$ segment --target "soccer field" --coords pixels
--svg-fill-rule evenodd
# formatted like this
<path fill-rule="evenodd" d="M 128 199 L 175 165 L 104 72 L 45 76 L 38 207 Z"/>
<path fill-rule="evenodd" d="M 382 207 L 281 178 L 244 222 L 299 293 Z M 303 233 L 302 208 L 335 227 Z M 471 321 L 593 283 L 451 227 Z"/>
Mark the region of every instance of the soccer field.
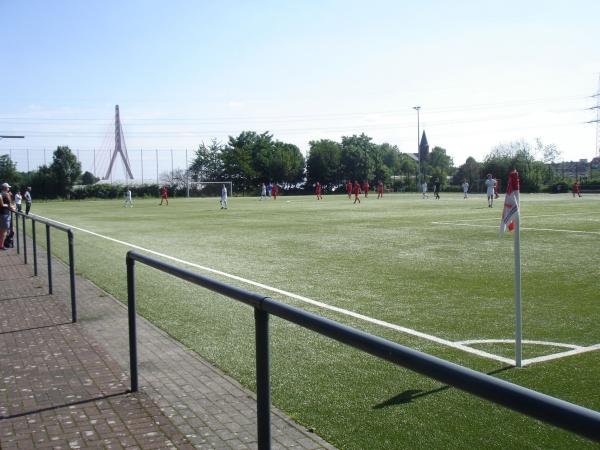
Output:
<path fill-rule="evenodd" d="M 589 408 L 600 410 L 600 389 L 596 386 L 600 365 L 600 301 L 598 291 L 600 244 L 600 196 L 521 195 L 522 231 L 523 352 L 526 368 L 511 368 L 514 352 L 513 235 L 497 238 L 503 198 L 490 210 L 483 195 L 464 200 L 461 194 L 442 194 L 441 200 L 425 199 L 415 194 L 389 194 L 379 201 L 373 194 L 356 206 L 345 196 L 327 196 L 319 202 L 313 197 L 282 197 L 261 202 L 256 198 L 229 198 L 229 210 L 221 210 L 217 199 L 170 199 L 170 205 L 158 207 L 158 200 L 136 200 L 134 208 L 122 208 L 122 201 L 96 201 L 35 203 L 34 213 L 75 227 L 77 271 L 123 301 L 126 297 L 124 253 L 133 245 L 160 254 L 160 258 L 252 291 L 259 292 L 382 337 Z M 275 318 L 272 322 L 273 403 L 340 448 L 527 448 L 594 447 L 590 442 L 358 352 Z M 249 387 L 254 388 L 253 314 L 250 308 L 140 266 L 137 277 L 139 313 Z M 53 251 L 64 251 L 57 232 Z"/>

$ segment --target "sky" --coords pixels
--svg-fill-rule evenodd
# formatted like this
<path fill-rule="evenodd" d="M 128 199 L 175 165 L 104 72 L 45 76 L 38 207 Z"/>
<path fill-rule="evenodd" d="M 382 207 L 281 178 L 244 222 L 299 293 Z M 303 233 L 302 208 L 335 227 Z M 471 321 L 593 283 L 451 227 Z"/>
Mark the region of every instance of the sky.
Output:
<path fill-rule="evenodd" d="M 151 178 L 161 171 L 184 167 L 201 142 L 223 142 L 245 130 L 271 133 L 275 139 L 295 144 L 306 156 L 310 141 L 366 133 L 376 143 L 391 143 L 404 152 L 416 152 L 418 132 L 425 129 L 430 146 L 442 146 L 459 166 L 470 156 L 480 161 L 498 144 L 521 140 L 557 145 L 562 160 L 592 159 L 596 151 L 596 124 L 586 122 L 595 120 L 600 71 L 600 4 L 597 0 L 549 1 L 355 1 L 351 0 L 257 1 L 0 0 L 0 135 L 25 135 L 25 139 L 0 139 L 0 155 L 9 153 L 21 171 L 51 162 L 52 151 L 63 144 L 77 152 L 84 170 L 106 171 L 114 139 L 114 107 L 118 104 L 134 176 Z"/>

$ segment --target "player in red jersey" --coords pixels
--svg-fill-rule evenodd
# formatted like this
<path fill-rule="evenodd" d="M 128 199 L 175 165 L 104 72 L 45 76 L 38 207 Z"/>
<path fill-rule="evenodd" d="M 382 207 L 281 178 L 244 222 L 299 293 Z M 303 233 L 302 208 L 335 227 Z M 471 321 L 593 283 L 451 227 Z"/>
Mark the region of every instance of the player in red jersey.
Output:
<path fill-rule="evenodd" d="M 361 192 L 361 187 L 358 181 L 355 181 L 353 189 L 354 195 L 355 195 L 354 204 L 358 201 L 358 203 L 361 203 L 359 196 Z"/>
<path fill-rule="evenodd" d="M 279 186 L 277 184 L 273 184 L 272 189 L 272 196 L 275 201 L 279 192 Z"/>
<path fill-rule="evenodd" d="M 365 197 L 366 198 L 368 197 L 368 193 L 370 188 L 370 186 L 367 180 L 366 179 L 363 185 L 363 186 Z"/>
<path fill-rule="evenodd" d="M 353 190 L 353 185 L 351 181 L 352 180 L 348 180 L 346 184 L 346 191 L 349 199 L 351 199 L 351 197 Z"/>
<path fill-rule="evenodd" d="M 169 203 L 168 200 L 168 190 L 166 186 L 163 186 L 162 190 L 161 188 L 161 201 L 159 205 L 160 207 L 163 203 L 165 200 L 167 207 Z"/>
<path fill-rule="evenodd" d="M 322 189 L 320 184 L 317 180 L 315 188 L 315 193 L 318 200 L 321 200 L 322 198 L 322 193 L 321 195 Z"/>
<path fill-rule="evenodd" d="M 384 189 L 383 183 L 380 181 L 379 180 L 376 190 L 377 188 L 377 195 L 378 193 L 377 199 L 379 199 L 383 197 L 383 193 Z"/>
<path fill-rule="evenodd" d="M 574 185 L 573 183 L 573 197 L 574 197 L 577 195 L 579 197 L 583 196 L 581 194 L 581 190 L 580 185 L 578 181 L 575 181 Z"/>

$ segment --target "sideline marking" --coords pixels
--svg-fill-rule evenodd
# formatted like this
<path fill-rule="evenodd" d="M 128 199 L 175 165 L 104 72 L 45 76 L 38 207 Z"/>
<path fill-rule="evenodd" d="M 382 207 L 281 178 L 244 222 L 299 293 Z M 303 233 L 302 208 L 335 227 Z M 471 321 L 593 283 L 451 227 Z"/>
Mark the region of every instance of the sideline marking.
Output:
<path fill-rule="evenodd" d="M 573 213 L 551 214 L 533 215 L 521 216 L 522 219 L 538 218 L 543 217 L 572 216 L 575 215 L 584 215 L 588 216 L 593 215 L 596 213 L 583 212 L 578 213 Z M 455 223 L 478 222 L 497 220 L 496 218 L 488 217 L 490 218 L 472 219 L 466 219 L 460 220 L 451 223 Z"/>
<path fill-rule="evenodd" d="M 245 283 L 301 301 L 310 304 L 374 324 L 418 337 L 469 353 L 511 365 L 515 364 L 514 360 L 470 347 L 464 343 L 451 341 L 401 326 L 370 317 L 365 315 L 317 301 L 297 294 L 292 293 L 257 282 L 231 274 L 207 267 L 158 252 L 130 243 L 113 238 L 88 230 L 42 216 L 34 215 L 43 219 L 126 246 L 143 251 L 206 271 Z M 590 351 L 600 349 L 600 343 L 595 346 L 582 348 L 570 351 L 522 361 L 522 364 L 528 364 L 541 358 L 556 359 L 569 354 L 582 353 L 581 349 L 591 349 L 585 351 Z M 548 358 L 554 356 L 556 358 Z"/>
<path fill-rule="evenodd" d="M 541 228 L 527 227 L 521 227 L 521 230 L 538 231 L 560 232 L 581 234 L 585 234 L 600 235 L 600 232 L 592 231 L 567 230 L 561 229 Z M 469 223 L 455 222 L 435 221 L 431 224 L 438 225 L 449 225 L 471 227 L 495 228 L 499 229 L 499 226 L 493 225 L 481 225 Z"/>

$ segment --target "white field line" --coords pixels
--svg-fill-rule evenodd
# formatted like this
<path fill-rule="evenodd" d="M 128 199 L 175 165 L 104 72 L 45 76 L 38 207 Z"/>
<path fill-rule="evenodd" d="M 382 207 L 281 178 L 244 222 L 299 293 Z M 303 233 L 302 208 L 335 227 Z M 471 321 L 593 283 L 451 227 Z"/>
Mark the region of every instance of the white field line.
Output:
<path fill-rule="evenodd" d="M 418 337 L 485 358 L 502 362 L 507 364 L 514 365 L 514 360 L 496 355 L 491 353 L 469 347 L 463 344 L 451 341 L 404 327 L 341 308 L 333 306 L 302 296 L 247 279 L 231 274 L 207 267 L 158 252 L 130 243 L 113 238 L 88 230 L 42 216 L 36 216 L 55 223 L 86 233 L 132 248 L 143 251 L 206 271 L 216 274 L 248 284 L 298 300 L 306 303 L 339 313 L 374 324 Z M 588 347 L 590 352 L 596 348 Z M 523 364 L 530 360 L 524 360 Z"/>
<path fill-rule="evenodd" d="M 585 215 L 587 216 L 594 215 L 594 213 L 584 212 L 579 213 L 573 213 L 555 214 L 535 215 L 521 216 L 522 219 L 538 218 L 545 217 L 572 216 L 575 215 Z M 490 218 L 472 219 L 467 219 L 459 220 L 452 223 L 478 222 L 498 220 L 496 218 L 488 217 Z"/>
<path fill-rule="evenodd" d="M 523 360 L 522 363 L 523 366 L 553 360 L 584 353 L 593 351 L 600 350 L 600 344 L 590 346 L 586 347 L 582 347 L 565 352 L 561 352 L 544 356 Z"/>
<path fill-rule="evenodd" d="M 521 230 L 536 231 L 561 232 L 568 233 L 581 234 L 585 234 L 600 235 L 600 232 L 592 231 L 567 230 L 561 229 L 542 228 L 528 227 L 521 227 Z M 448 225 L 470 227 L 493 228 L 499 229 L 499 225 L 482 225 L 469 223 L 455 222 L 435 221 L 431 224 L 438 225 Z"/>
<path fill-rule="evenodd" d="M 528 340 L 521 341 L 525 344 L 541 345 L 557 347 L 561 347 L 573 349 L 579 349 L 586 348 L 581 346 L 572 344 L 567 344 L 548 341 Z M 468 345 L 484 343 L 507 343 L 511 344 L 515 342 L 514 339 L 477 339 L 473 340 L 467 340 L 456 342 L 461 344 Z"/>

